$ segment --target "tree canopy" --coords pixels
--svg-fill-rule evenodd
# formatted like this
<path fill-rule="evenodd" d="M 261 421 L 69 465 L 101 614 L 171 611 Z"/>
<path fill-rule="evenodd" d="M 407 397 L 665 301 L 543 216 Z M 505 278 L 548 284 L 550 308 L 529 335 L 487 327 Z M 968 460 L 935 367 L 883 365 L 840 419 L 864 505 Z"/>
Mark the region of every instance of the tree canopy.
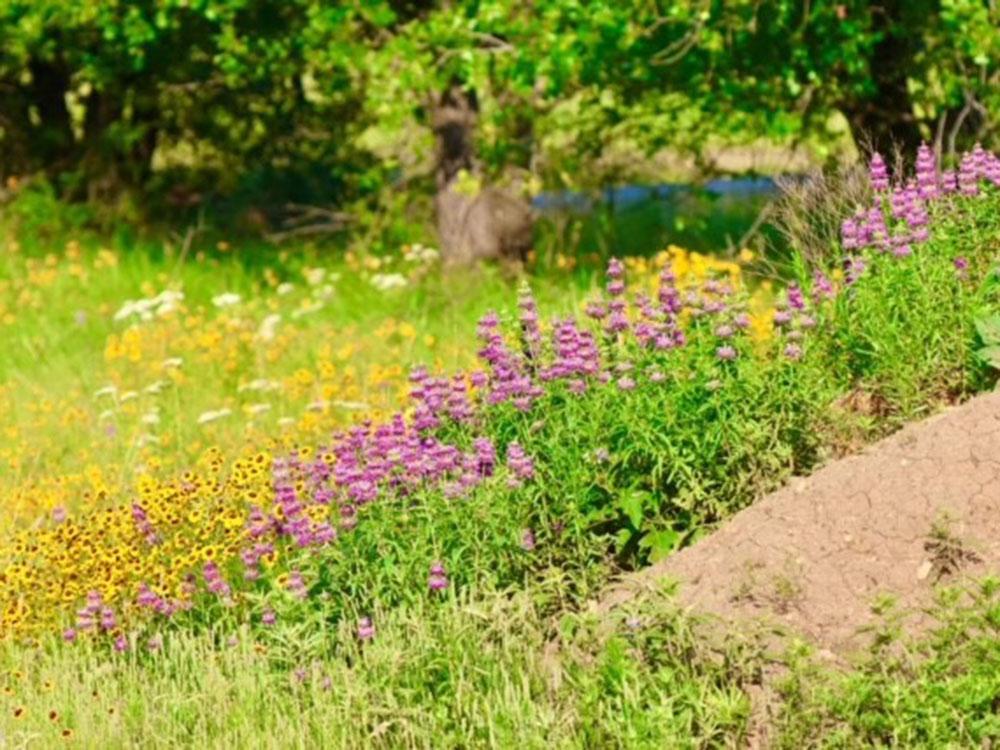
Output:
<path fill-rule="evenodd" d="M 200 185 L 225 194 L 254 183 L 339 202 L 385 200 L 387 189 L 406 185 L 414 195 L 430 194 L 437 150 L 431 118 L 441 93 L 457 87 L 468 93 L 476 111 L 474 152 L 482 180 L 519 179 L 532 186 L 588 187 L 644 175 L 652 155 L 670 150 L 710 172 L 709 145 L 767 140 L 779 144 L 808 143 L 823 159 L 833 122 L 846 120 L 854 137 L 884 149 L 929 140 L 945 153 L 975 140 L 994 141 L 1000 132 L 1000 6 L 993 0 L 884 0 L 880 2 L 795 0 L 345 0 L 0 0 L 0 172 L 9 175 L 44 170 L 69 196 L 99 198 L 131 190 L 145 196 Z"/>

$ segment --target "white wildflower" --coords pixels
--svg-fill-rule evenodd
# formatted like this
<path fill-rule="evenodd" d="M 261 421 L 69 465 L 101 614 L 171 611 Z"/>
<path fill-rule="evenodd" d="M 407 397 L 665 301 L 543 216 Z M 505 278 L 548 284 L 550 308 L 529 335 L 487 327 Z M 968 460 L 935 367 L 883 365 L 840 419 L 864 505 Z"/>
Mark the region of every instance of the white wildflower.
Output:
<path fill-rule="evenodd" d="M 127 300 L 115 314 L 112 319 L 116 322 L 123 320 L 135 314 L 136 310 L 135 305 L 136 305 L 135 301 Z"/>
<path fill-rule="evenodd" d="M 310 403 L 306 406 L 307 410 L 317 412 L 322 412 L 328 409 L 330 404 L 328 401 L 323 400 L 319 400 Z"/>
<path fill-rule="evenodd" d="M 110 384 L 94 392 L 93 398 L 97 399 L 106 396 L 114 396 L 117 392 L 117 387 Z"/>
<path fill-rule="evenodd" d="M 197 420 L 197 424 L 207 424 L 229 416 L 233 413 L 229 408 L 222 408 L 222 409 L 206 411 L 199 416 Z"/>
<path fill-rule="evenodd" d="M 158 316 L 163 316 L 178 309 L 181 301 L 185 298 L 183 292 L 176 290 L 165 290 L 152 298 L 146 298 L 135 300 L 127 300 L 114 316 L 114 320 L 118 322 L 133 317 L 137 317 L 143 321 L 151 320 L 154 314 Z"/>
<path fill-rule="evenodd" d="M 288 282 L 284 282 L 279 285 L 276 289 L 277 294 L 281 296 L 287 295 L 293 292 L 295 288 L 293 284 Z"/>
<path fill-rule="evenodd" d="M 133 400 L 137 398 L 139 394 L 135 391 L 128 391 L 121 394 L 119 401 L 123 403 Z"/>
<path fill-rule="evenodd" d="M 253 391 L 270 391 L 279 390 L 281 387 L 280 383 L 272 380 L 264 379 L 256 379 L 238 387 L 238 392 Z"/>
<path fill-rule="evenodd" d="M 151 426 L 156 425 L 160 423 L 160 418 L 158 414 L 154 411 L 150 411 L 143 415 L 141 419 L 143 424 Z"/>
<path fill-rule="evenodd" d="M 179 309 L 180 305 L 184 298 L 183 292 L 172 290 L 165 290 L 156 297 L 152 301 L 156 309 L 155 312 L 158 317 L 163 317 Z"/>
<path fill-rule="evenodd" d="M 228 292 L 216 296 L 212 298 L 212 303 L 219 309 L 232 306 L 239 304 L 242 300 L 241 296 L 237 294 Z"/>
<path fill-rule="evenodd" d="M 152 306 L 149 300 L 142 299 L 140 300 L 128 300 L 123 305 L 114 315 L 114 321 L 119 322 L 133 316 L 149 316 L 149 312 Z"/>
<path fill-rule="evenodd" d="M 278 424 L 283 427 L 290 427 L 295 425 L 295 419 L 290 417 L 283 417 L 278 420 Z"/>
<path fill-rule="evenodd" d="M 246 412 L 254 416 L 266 413 L 272 409 L 271 404 L 265 403 L 253 403 L 255 404 L 250 404 L 245 407 Z"/>
<path fill-rule="evenodd" d="M 144 392 L 151 395 L 158 395 L 165 387 L 169 385 L 169 382 L 164 380 L 157 380 L 145 388 Z"/>
<path fill-rule="evenodd" d="M 274 339 L 277 327 L 281 320 L 280 314 L 272 314 L 265 317 L 261 323 L 256 334 L 258 339 L 265 341 L 270 341 Z"/>
<path fill-rule="evenodd" d="M 183 359 L 179 357 L 166 358 L 161 364 L 161 368 L 165 370 L 175 368 L 180 368 L 183 363 Z"/>
<path fill-rule="evenodd" d="M 429 264 L 437 260 L 439 256 L 439 251 L 434 248 L 417 243 L 412 245 L 404 247 L 403 259 L 409 262 Z"/>
<path fill-rule="evenodd" d="M 371 277 L 370 282 L 375 288 L 381 291 L 385 291 L 397 288 L 405 287 L 407 283 L 406 277 L 398 273 L 391 273 L 387 274 L 375 274 Z"/>

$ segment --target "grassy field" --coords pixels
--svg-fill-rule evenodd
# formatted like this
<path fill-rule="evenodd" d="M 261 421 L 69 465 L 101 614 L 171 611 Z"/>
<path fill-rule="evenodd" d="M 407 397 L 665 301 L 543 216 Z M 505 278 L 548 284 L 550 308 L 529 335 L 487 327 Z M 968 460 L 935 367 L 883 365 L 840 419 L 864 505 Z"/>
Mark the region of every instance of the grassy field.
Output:
<path fill-rule="evenodd" d="M 750 696 L 765 667 L 781 661 L 780 710 L 769 731 L 774 746 L 964 746 L 997 740 L 997 584 L 941 600 L 938 629 L 916 642 L 891 631 L 847 674 L 818 667 L 803 643 L 775 655 L 747 633 L 719 633 L 676 607 L 668 590 L 646 595 L 608 619 L 585 614 L 610 579 L 689 544 L 763 493 L 914 418 L 993 386 L 996 376 L 980 356 L 976 327 L 1000 311 L 998 162 L 984 154 L 956 190 L 865 194 L 882 209 L 848 219 L 841 245 L 797 257 L 783 284 L 749 283 L 760 268 L 750 252 L 727 261 L 671 248 L 652 258 L 598 265 L 562 258 L 534 274 L 444 271 L 428 248 L 405 248 L 394 258 L 328 256 L 315 248 L 233 247 L 221 240 L 185 252 L 176 243 L 103 237 L 79 229 L 34 234 L 8 216 L 0 266 L 0 475 L 0 747 L 168 747 L 738 747 L 755 726 Z"/>

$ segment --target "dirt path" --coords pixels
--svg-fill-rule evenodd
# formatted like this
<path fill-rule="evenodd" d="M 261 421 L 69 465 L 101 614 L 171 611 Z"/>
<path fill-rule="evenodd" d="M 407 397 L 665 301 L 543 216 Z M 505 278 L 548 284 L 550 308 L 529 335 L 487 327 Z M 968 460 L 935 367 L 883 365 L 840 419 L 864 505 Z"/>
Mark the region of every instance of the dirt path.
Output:
<path fill-rule="evenodd" d="M 799 479 L 733 517 L 717 532 L 618 586 L 598 607 L 607 610 L 664 575 L 680 580 L 679 599 L 694 610 L 734 619 L 752 618 L 806 636 L 820 648 L 839 656 L 863 645 L 863 628 L 875 620 L 871 605 L 880 594 L 891 594 L 906 609 L 928 603 L 937 581 L 950 581 L 967 574 L 1000 569 L 1000 393 L 992 393 L 908 427 L 858 455 L 831 464 L 807 478 Z"/>

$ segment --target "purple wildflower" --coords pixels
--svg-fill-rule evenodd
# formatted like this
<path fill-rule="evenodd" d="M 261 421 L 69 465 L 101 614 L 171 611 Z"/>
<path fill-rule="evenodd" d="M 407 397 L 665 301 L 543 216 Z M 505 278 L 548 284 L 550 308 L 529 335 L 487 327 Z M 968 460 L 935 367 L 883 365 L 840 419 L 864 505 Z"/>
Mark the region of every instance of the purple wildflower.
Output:
<path fill-rule="evenodd" d="M 954 259 L 953 264 L 956 276 L 960 279 L 966 279 L 968 276 L 969 262 L 967 258 L 963 256 L 959 256 Z"/>
<path fill-rule="evenodd" d="M 521 543 L 521 548 L 525 551 L 530 551 L 534 550 L 536 543 L 535 535 L 532 529 L 527 528 L 522 532 Z"/>
<path fill-rule="evenodd" d="M 585 310 L 586 315 L 596 320 L 602 320 L 608 315 L 608 309 L 602 302 L 596 301 L 592 301 L 587 303 Z"/>
<path fill-rule="evenodd" d="M 860 278 L 866 269 L 867 265 L 864 259 L 859 256 L 853 256 L 846 261 L 845 277 L 845 281 L 848 286 L 854 285 Z"/>
<path fill-rule="evenodd" d="M 859 227 L 858 223 L 855 219 L 849 218 L 843 220 L 841 226 L 841 238 L 843 247 L 848 250 L 861 248 Z"/>
<path fill-rule="evenodd" d="M 100 624 L 101 628 L 106 631 L 114 630 L 117 626 L 117 622 L 114 611 L 110 607 L 104 606 L 101 611 Z"/>
<path fill-rule="evenodd" d="M 804 295 L 801 289 L 797 284 L 793 283 L 788 288 L 786 292 L 788 306 L 794 310 L 800 311 L 804 309 L 806 305 Z"/>
<path fill-rule="evenodd" d="M 737 359 L 737 353 L 734 347 L 728 345 L 727 345 L 716 348 L 716 356 L 723 361 L 731 361 Z"/>
<path fill-rule="evenodd" d="M 933 150 L 925 143 L 921 143 L 917 153 L 916 166 L 916 177 L 919 195 L 921 199 L 930 200 L 936 198 L 939 192 L 936 160 Z"/>
<path fill-rule="evenodd" d="M 375 634 L 375 628 L 371 618 L 366 616 L 359 619 L 357 626 L 357 638 L 362 641 L 371 640 Z"/>
<path fill-rule="evenodd" d="M 300 570 L 292 570 L 289 574 L 288 582 L 286 586 L 287 590 L 299 599 L 306 599 L 308 595 L 308 590 Z"/>
<path fill-rule="evenodd" d="M 958 181 L 960 192 L 965 195 L 973 196 L 979 194 L 978 180 L 979 176 L 974 156 L 970 153 L 965 153 L 961 159 L 958 177 Z"/>
<path fill-rule="evenodd" d="M 886 191 L 889 187 L 889 181 L 887 167 L 882 157 L 877 151 L 872 154 L 869 166 L 869 173 L 872 186 L 876 192 L 881 192 Z"/>
<path fill-rule="evenodd" d="M 813 285 L 812 289 L 814 305 L 820 301 L 826 299 L 832 299 L 836 293 L 833 285 L 830 279 L 818 269 L 813 276 Z"/>
<path fill-rule="evenodd" d="M 439 561 L 431 565 L 428 581 L 428 586 L 431 591 L 440 591 L 446 588 L 449 582 L 445 569 L 442 563 Z"/>
<path fill-rule="evenodd" d="M 791 360 L 798 360 L 802 357 L 803 351 L 799 345 L 791 343 L 784 348 L 784 355 Z"/>
<path fill-rule="evenodd" d="M 534 475 L 534 465 L 531 457 L 527 455 L 519 443 L 513 442 L 508 446 L 507 459 L 507 466 L 511 473 L 510 484 L 515 487 L 520 485 L 523 481 L 531 479 Z"/>

